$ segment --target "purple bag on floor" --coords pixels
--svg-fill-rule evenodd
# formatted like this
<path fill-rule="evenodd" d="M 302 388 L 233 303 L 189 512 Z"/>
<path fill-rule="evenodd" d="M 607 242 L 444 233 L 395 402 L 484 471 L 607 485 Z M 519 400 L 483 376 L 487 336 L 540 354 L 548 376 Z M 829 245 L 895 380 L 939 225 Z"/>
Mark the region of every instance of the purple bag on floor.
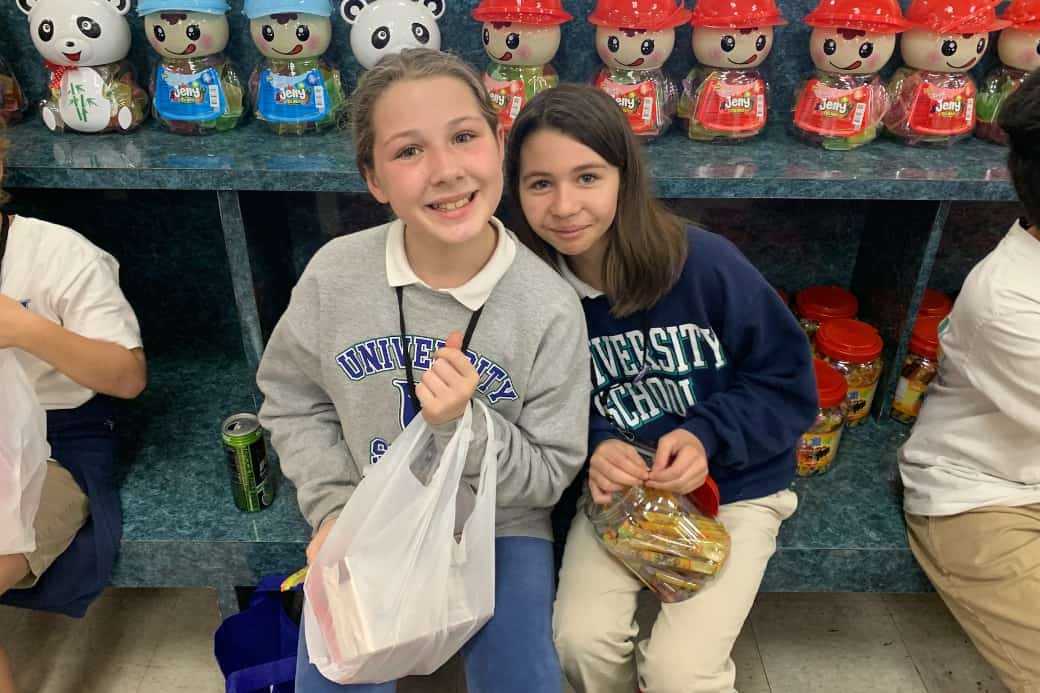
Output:
<path fill-rule="evenodd" d="M 225 677 L 227 693 L 293 693 L 296 667 L 299 626 L 286 611 L 280 586 L 286 575 L 263 577 L 252 596 L 248 608 L 225 619 L 216 632 L 214 652 L 218 664 Z M 302 601 L 302 591 L 298 588 L 288 593 Z"/>

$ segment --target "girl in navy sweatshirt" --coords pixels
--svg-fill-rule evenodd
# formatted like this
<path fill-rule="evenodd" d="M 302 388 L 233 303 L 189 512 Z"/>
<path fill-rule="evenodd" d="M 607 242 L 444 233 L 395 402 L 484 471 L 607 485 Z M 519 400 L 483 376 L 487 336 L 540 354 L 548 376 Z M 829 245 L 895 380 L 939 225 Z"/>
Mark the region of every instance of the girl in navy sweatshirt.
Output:
<path fill-rule="evenodd" d="M 732 553 L 717 578 L 692 599 L 662 606 L 649 640 L 636 644 L 635 610 L 641 582 L 602 548 L 587 517 L 579 511 L 568 534 L 554 614 L 554 637 L 566 677 L 577 693 L 632 693 L 637 685 L 646 693 L 732 693 L 736 671 L 730 655 L 773 552 L 779 525 L 794 512 L 798 501 L 789 487 L 795 475 L 795 442 L 814 420 L 817 404 L 810 350 L 803 332 L 770 285 L 728 240 L 678 220 L 653 196 L 638 144 L 611 97 L 587 85 L 567 84 L 540 94 L 525 107 L 514 124 L 507 148 L 507 179 L 525 219 L 517 226 L 520 237 L 560 270 L 582 298 L 592 351 L 593 404 L 591 408 L 587 502 L 608 503 L 613 495 L 635 484 L 685 494 L 699 488 L 709 472 L 720 488 L 720 517 L 732 536 Z M 632 441 L 657 448 L 651 467 L 642 461 Z"/>

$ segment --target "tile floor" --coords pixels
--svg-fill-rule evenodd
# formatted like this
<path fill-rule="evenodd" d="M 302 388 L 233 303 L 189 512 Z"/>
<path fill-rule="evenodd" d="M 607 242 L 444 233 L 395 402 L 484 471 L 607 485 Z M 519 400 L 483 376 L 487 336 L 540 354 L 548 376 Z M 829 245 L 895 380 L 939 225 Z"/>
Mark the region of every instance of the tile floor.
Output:
<path fill-rule="evenodd" d="M 735 649 L 739 693 L 1007 693 L 990 668 L 978 655 L 936 595 L 840 594 L 761 594 Z M 224 683 L 212 657 L 212 634 L 219 622 L 215 593 L 204 589 L 110 589 L 92 606 L 86 618 L 79 620 L 0 606 L 0 640 L 15 663 L 18 693 L 220 693 Z M 433 677 L 409 680 L 398 689 L 402 693 L 460 693 L 464 690 L 460 663 L 456 658 Z"/>

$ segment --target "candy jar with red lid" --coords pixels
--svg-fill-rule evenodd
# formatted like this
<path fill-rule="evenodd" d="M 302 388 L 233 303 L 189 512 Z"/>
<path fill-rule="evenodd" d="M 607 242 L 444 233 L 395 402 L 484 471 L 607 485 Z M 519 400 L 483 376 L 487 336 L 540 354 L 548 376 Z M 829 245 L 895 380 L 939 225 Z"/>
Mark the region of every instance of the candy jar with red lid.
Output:
<path fill-rule="evenodd" d="M 678 91 L 676 84 L 664 74 L 662 67 L 674 48 L 675 28 L 689 21 L 690 12 L 680 4 L 659 3 L 655 0 L 600 0 L 587 20 L 597 27 L 595 39 L 597 52 L 604 65 L 593 79 L 593 84 L 613 97 L 624 113 L 634 133 L 643 136 L 654 136 L 668 128 L 675 114 Z"/>
<path fill-rule="evenodd" d="M 968 71 L 980 61 L 989 43 L 989 32 L 1004 28 L 1011 23 L 997 18 L 994 10 L 998 0 L 914 0 L 905 16 L 913 27 L 901 36 L 900 49 L 905 65 L 896 71 L 888 85 L 892 105 L 883 120 L 886 130 L 910 145 L 923 144 L 947 145 L 971 133 L 976 123 L 976 86 Z"/>
<path fill-rule="evenodd" d="M 943 318 L 951 312 L 953 307 L 953 302 L 951 298 L 945 294 L 935 289 L 927 288 L 924 293 L 917 316 L 918 318 L 931 317 Z"/>
<path fill-rule="evenodd" d="M 691 70 L 684 81 L 677 115 L 689 137 L 698 141 L 736 140 L 755 136 L 765 127 L 768 110 L 768 85 L 759 68 L 769 55 L 773 42 L 773 27 L 787 24 L 773 0 L 698 0 L 692 15 L 692 48 L 699 65 Z"/>
<path fill-rule="evenodd" d="M 815 358 L 814 367 L 818 398 L 818 409 L 817 416 L 811 428 L 801 436 L 796 452 L 797 456 L 797 472 L 799 476 L 809 476 L 821 473 L 829 469 L 836 457 L 848 410 L 847 397 L 848 385 L 843 375 L 823 360 Z"/>
<path fill-rule="evenodd" d="M 803 329 L 811 341 L 821 323 L 828 320 L 847 318 L 855 318 L 858 311 L 858 301 L 855 295 L 845 289 L 834 286 L 817 286 L 804 289 L 796 294 L 795 302 L 796 314 Z"/>
<path fill-rule="evenodd" d="M 896 34 L 909 28 L 896 0 L 821 0 L 820 4 L 803 19 L 811 27 L 810 54 L 817 71 L 801 87 L 796 97 L 793 120 L 796 133 L 806 140 L 832 150 L 849 150 L 875 140 L 882 119 L 889 106 L 888 93 L 878 73 L 892 56 L 896 43 Z"/>
<path fill-rule="evenodd" d="M 1011 22 L 1011 26 L 1001 31 L 997 40 L 997 51 L 1001 62 L 987 74 L 980 88 L 978 96 L 976 136 L 1001 144 L 1007 144 L 1007 136 L 997 123 L 999 112 L 1005 100 L 1020 87 L 1028 75 L 1040 68 L 1040 0 L 1014 0 L 1000 18 Z"/>
<path fill-rule="evenodd" d="M 903 366 L 892 405 L 891 418 L 907 424 L 913 424 L 919 414 L 930 383 L 938 374 L 939 326 L 944 317 L 920 317 L 915 323 L 912 333 L 908 353 Z"/>
<path fill-rule="evenodd" d="M 500 123 L 508 130 L 524 104 L 540 91 L 557 86 L 559 80 L 558 75 L 551 63 L 559 47 L 561 36 L 560 25 L 571 20 L 572 16 L 563 10 L 560 0 L 483 0 L 472 12 L 473 19 L 483 22 L 482 41 L 490 61 L 483 74 L 484 85 L 498 114 Z"/>
<path fill-rule="evenodd" d="M 849 408 L 846 425 L 852 427 L 862 424 L 868 416 L 882 370 L 881 354 L 883 347 L 883 341 L 875 328 L 861 321 L 849 319 L 837 319 L 824 322 L 817 331 L 814 342 L 817 354 L 844 376 L 848 385 L 847 399 Z"/>

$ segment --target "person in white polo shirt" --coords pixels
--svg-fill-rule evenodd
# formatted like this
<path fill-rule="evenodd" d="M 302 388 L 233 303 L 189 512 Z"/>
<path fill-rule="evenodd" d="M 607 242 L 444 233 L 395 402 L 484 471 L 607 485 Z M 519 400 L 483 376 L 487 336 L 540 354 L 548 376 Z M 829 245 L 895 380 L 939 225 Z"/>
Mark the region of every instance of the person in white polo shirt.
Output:
<path fill-rule="evenodd" d="M 939 371 L 911 436 L 898 455 L 905 490 L 904 505 L 911 550 L 952 613 L 1013 693 L 1040 693 L 1040 227 L 1040 107 L 1040 77 L 1033 75 L 1001 110 L 1000 125 L 1010 137 L 1009 170 L 1027 216 L 1015 222 L 1001 241 L 968 275 L 950 316 L 941 325 Z"/>

